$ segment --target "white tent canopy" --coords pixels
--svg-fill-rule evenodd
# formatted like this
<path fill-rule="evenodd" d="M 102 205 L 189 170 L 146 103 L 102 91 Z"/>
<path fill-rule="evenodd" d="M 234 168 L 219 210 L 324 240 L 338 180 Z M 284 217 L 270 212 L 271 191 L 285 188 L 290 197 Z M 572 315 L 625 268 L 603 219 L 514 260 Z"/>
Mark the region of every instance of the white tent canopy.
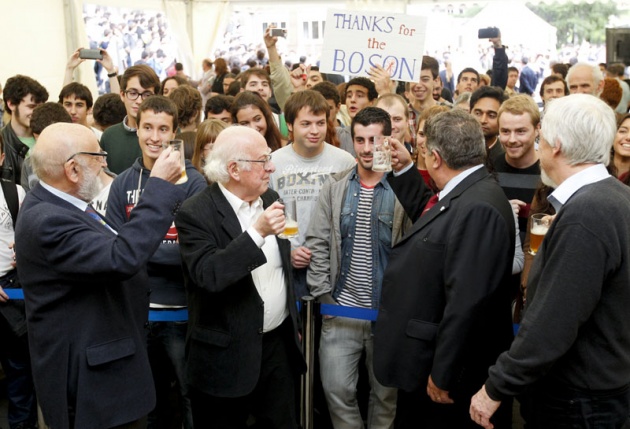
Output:
<path fill-rule="evenodd" d="M 500 28 L 503 42 L 515 47 L 521 45 L 534 52 L 545 52 L 550 49 L 554 49 L 557 41 L 557 29 L 548 23 L 525 6 L 524 2 L 514 1 L 505 1 L 503 2 L 489 3 L 484 9 L 462 26 L 461 33 L 471 35 L 475 45 L 478 43 L 476 39 L 478 29 L 495 26 Z"/>
<path fill-rule="evenodd" d="M 51 95 L 50 99 L 54 100 L 61 88 L 67 59 L 77 47 L 87 46 L 88 41 L 83 20 L 83 3 L 91 3 L 106 6 L 153 10 L 162 12 L 168 20 L 171 31 L 179 49 L 178 60 L 184 64 L 187 71 L 200 69 L 201 61 L 209 52 L 228 19 L 231 10 L 229 1 L 171 0 L 27 0 L 21 2 L 13 2 L 9 5 L 9 0 L 2 0 L 3 24 L 5 47 L 3 58 L 0 62 L 0 82 L 5 82 L 8 77 L 17 74 L 26 74 L 36 79 L 48 89 Z M 95 95 L 96 88 L 92 61 L 86 61 L 75 71 L 75 79 L 89 87 Z"/>

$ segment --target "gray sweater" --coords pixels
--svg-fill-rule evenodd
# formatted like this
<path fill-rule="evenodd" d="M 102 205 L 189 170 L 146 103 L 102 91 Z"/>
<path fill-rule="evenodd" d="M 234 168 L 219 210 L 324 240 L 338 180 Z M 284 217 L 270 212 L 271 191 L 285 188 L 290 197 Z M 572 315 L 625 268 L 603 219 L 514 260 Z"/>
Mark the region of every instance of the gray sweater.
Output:
<path fill-rule="evenodd" d="M 528 305 L 518 334 L 508 351 L 499 356 L 496 364 L 490 368 L 486 388 L 490 397 L 497 400 L 523 393 L 526 387 L 540 380 L 554 384 L 560 383 L 581 390 L 609 390 L 618 388 L 630 383 L 630 221 L 630 189 L 614 178 L 610 178 L 582 187 L 564 205 L 553 222 L 537 255 L 529 276 L 528 289 Z"/>

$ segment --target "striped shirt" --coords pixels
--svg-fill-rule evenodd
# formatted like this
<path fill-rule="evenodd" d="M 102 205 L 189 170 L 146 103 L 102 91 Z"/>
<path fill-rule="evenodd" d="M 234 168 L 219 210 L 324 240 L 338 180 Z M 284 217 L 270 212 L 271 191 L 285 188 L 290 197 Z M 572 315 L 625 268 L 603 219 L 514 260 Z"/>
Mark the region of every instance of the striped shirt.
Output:
<path fill-rule="evenodd" d="M 344 286 L 337 300 L 340 305 L 353 307 L 372 308 L 372 281 L 373 277 L 372 268 L 373 259 L 372 250 L 371 216 L 374 193 L 374 188 L 361 184 L 356 217 L 353 246 L 350 263 Z"/>

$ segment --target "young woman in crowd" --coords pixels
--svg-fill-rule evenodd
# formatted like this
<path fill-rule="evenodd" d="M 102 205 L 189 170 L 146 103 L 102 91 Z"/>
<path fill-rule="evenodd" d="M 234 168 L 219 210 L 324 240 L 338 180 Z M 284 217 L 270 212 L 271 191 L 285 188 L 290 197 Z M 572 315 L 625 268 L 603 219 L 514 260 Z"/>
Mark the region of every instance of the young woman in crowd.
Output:
<path fill-rule="evenodd" d="M 284 146 L 280 132 L 273 119 L 272 111 L 268 104 L 256 93 L 249 91 L 245 91 L 238 94 L 234 100 L 231 109 L 231 113 L 233 122 L 240 125 L 247 126 L 254 129 L 264 136 L 268 146 L 274 151 Z"/>
<path fill-rule="evenodd" d="M 195 142 L 194 154 L 191 161 L 195 168 L 202 173 L 208 182 L 209 182 L 203 171 L 205 164 L 205 160 L 212 150 L 213 144 L 220 132 L 229 126 L 229 125 L 222 121 L 217 119 L 207 119 L 198 126 Z"/>
<path fill-rule="evenodd" d="M 182 85 L 188 85 L 188 81 L 180 76 L 172 76 L 168 77 L 162 81 L 161 90 L 161 95 L 167 96 L 176 88 Z"/>
<path fill-rule="evenodd" d="M 613 149 L 613 162 L 616 172 L 617 177 L 623 182 L 630 185 L 630 114 L 626 114 L 619 123 L 618 129 L 614 140 Z"/>

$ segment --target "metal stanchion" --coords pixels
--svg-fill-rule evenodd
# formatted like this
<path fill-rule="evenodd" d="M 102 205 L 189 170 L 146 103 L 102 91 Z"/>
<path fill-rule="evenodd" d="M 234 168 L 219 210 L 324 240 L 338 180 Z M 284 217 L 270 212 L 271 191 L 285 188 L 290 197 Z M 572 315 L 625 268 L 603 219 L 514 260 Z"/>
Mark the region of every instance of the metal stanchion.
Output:
<path fill-rule="evenodd" d="M 314 296 L 304 296 L 302 299 L 302 347 L 307 366 L 306 372 L 301 379 L 301 393 L 300 420 L 302 429 L 313 429 L 313 393 L 314 371 L 314 362 L 315 318 L 316 304 Z"/>

